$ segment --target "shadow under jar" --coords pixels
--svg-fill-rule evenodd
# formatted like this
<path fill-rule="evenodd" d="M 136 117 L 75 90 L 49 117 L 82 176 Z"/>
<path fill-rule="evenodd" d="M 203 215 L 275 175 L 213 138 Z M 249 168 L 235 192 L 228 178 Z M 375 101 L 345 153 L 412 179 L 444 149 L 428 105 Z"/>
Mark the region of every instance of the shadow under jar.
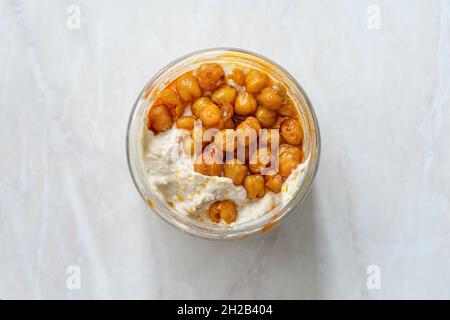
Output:
<path fill-rule="evenodd" d="M 272 61 L 260 55 L 240 49 L 224 48 L 216 48 L 195 52 L 180 58 L 166 66 L 153 77 L 142 90 L 133 107 L 128 124 L 126 141 L 127 157 L 130 173 L 139 192 L 150 208 L 166 221 L 177 228 L 196 236 L 209 239 L 229 239 L 244 238 L 252 234 L 269 231 L 275 227 L 299 206 L 309 192 L 318 168 L 320 152 L 320 137 L 317 119 L 311 103 L 303 89 L 289 73 Z M 252 220 L 231 225 L 210 223 L 210 221 L 198 220 L 177 211 L 156 193 L 153 187 L 146 178 L 146 171 L 144 165 L 144 134 L 146 127 L 148 112 L 156 95 L 160 92 L 170 83 L 184 73 L 197 69 L 202 63 L 216 63 L 233 65 L 261 71 L 267 74 L 273 81 L 282 83 L 287 88 L 287 95 L 297 109 L 299 118 L 303 128 L 303 136 L 304 168 L 303 175 L 292 197 L 285 203 L 279 205 L 268 212 Z"/>

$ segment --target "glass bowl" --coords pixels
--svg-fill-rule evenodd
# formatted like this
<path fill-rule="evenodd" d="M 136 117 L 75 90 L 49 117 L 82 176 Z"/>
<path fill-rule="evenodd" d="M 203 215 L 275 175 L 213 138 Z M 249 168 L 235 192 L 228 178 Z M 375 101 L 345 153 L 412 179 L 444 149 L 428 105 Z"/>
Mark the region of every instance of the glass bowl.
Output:
<path fill-rule="evenodd" d="M 153 212 L 175 227 L 188 233 L 202 238 L 213 239 L 229 239 L 244 238 L 250 235 L 271 230 L 289 215 L 304 200 L 310 189 L 318 168 L 320 153 L 320 137 L 317 119 L 311 103 L 303 89 L 293 77 L 285 70 L 274 62 L 258 54 L 241 49 L 225 48 L 214 48 L 195 52 L 182 57 L 172 62 L 158 72 L 145 86 L 139 95 L 132 109 L 128 124 L 126 140 L 127 159 L 130 172 L 137 190 Z M 304 132 L 303 149 L 305 153 L 305 175 L 295 194 L 288 203 L 269 212 L 254 220 L 232 226 L 202 222 L 176 212 L 165 201 L 155 194 L 145 178 L 143 163 L 143 131 L 145 127 L 147 111 L 151 104 L 152 98 L 168 84 L 182 74 L 196 68 L 201 64 L 207 62 L 228 62 L 243 65 L 266 72 L 275 80 L 284 83 L 291 99 L 298 109 Z"/>

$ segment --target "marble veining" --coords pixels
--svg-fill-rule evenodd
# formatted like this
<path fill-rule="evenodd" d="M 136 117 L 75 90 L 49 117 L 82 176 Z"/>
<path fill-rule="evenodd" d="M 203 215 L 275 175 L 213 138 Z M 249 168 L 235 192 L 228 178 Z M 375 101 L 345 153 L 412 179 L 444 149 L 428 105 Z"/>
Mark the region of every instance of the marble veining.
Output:
<path fill-rule="evenodd" d="M 83 1 L 48 1 L 0 0 L 0 150 L 0 299 L 167 298 L 290 298 L 309 299 L 450 298 L 450 172 L 449 168 L 450 106 L 450 2 L 445 0 L 414 0 L 224 1 Z M 177 57 L 196 50 L 219 46 L 239 47 L 266 55 L 288 70 L 304 87 L 315 107 L 321 128 L 322 154 L 319 171 L 311 193 L 291 217 L 275 231 L 242 241 L 222 242 L 199 240 L 172 228 L 154 214 L 138 195 L 130 178 L 125 158 L 125 132 L 131 107 L 143 86 L 154 73 Z"/>

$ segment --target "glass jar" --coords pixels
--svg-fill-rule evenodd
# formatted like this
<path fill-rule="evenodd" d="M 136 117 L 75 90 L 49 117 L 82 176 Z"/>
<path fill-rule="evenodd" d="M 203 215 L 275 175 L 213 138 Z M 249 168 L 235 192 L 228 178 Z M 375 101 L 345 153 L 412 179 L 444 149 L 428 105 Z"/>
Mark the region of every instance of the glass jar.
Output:
<path fill-rule="evenodd" d="M 195 52 L 179 58 L 162 69 L 147 83 L 139 95 L 132 109 L 127 130 L 126 144 L 129 169 L 134 182 L 139 192 L 150 208 L 166 221 L 177 228 L 199 237 L 211 239 L 228 239 L 243 238 L 249 235 L 270 230 L 283 220 L 304 200 L 310 189 L 318 168 L 320 152 L 320 137 L 317 119 L 311 103 L 303 89 L 287 71 L 272 61 L 260 55 L 245 50 L 228 48 L 216 48 Z M 215 62 L 239 64 L 265 72 L 275 80 L 285 84 L 289 96 L 298 109 L 304 132 L 303 149 L 305 153 L 305 175 L 296 193 L 288 203 L 269 212 L 254 220 L 232 226 L 202 222 L 176 212 L 168 204 L 155 194 L 145 178 L 143 162 L 143 131 L 145 127 L 147 113 L 153 97 L 172 81 L 182 74 L 196 68 L 201 64 L 209 62 Z"/>

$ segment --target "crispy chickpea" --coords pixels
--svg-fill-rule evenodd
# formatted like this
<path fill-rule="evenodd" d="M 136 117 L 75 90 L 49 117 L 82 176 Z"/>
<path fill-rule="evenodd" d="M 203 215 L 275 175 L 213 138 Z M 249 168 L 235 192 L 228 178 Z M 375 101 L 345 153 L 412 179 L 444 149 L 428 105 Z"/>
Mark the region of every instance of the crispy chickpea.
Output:
<path fill-rule="evenodd" d="M 203 124 L 206 128 L 210 128 L 216 125 L 220 122 L 221 118 L 221 112 L 219 108 L 216 104 L 210 102 L 203 107 L 200 112 L 199 117 Z"/>
<path fill-rule="evenodd" d="M 281 106 L 283 102 L 284 98 L 276 92 L 273 88 L 274 87 L 268 87 L 263 89 L 258 97 L 258 100 L 264 107 L 273 111 L 277 111 Z"/>
<path fill-rule="evenodd" d="M 235 129 L 235 124 L 233 119 L 231 118 L 227 120 L 225 120 L 224 124 L 224 128 L 227 129 Z"/>
<path fill-rule="evenodd" d="M 220 109 L 224 122 L 232 118 L 234 114 L 234 109 L 232 104 L 227 102 L 222 102 L 220 105 Z"/>
<path fill-rule="evenodd" d="M 235 83 L 241 86 L 243 86 L 245 82 L 245 77 L 241 69 L 235 68 L 234 68 L 230 77 Z"/>
<path fill-rule="evenodd" d="M 269 80 L 266 74 L 263 72 L 256 70 L 251 70 L 245 77 L 245 85 L 248 92 L 253 93 L 258 93 L 269 84 Z"/>
<path fill-rule="evenodd" d="M 302 157 L 302 153 L 301 149 L 297 146 L 292 146 L 284 144 L 280 145 L 279 162 L 279 174 L 284 177 L 288 177 L 295 168 L 300 164 Z"/>
<path fill-rule="evenodd" d="M 254 97 L 251 93 L 247 92 L 241 92 L 236 98 L 234 106 L 234 110 L 237 115 L 246 116 L 252 114 L 256 111 L 257 107 L 256 99 Z"/>
<path fill-rule="evenodd" d="M 266 108 L 262 106 L 258 106 L 257 110 L 255 115 L 262 127 L 267 128 L 268 128 L 272 127 L 275 123 L 277 119 L 277 114 L 276 112 Z"/>
<path fill-rule="evenodd" d="M 189 73 L 185 73 L 178 78 L 176 82 L 176 87 L 179 95 L 182 101 L 189 102 L 201 97 L 202 93 L 202 92 L 198 84 L 197 80 L 193 75 Z"/>
<path fill-rule="evenodd" d="M 200 117 L 201 110 L 206 106 L 206 105 L 211 103 L 210 99 L 207 97 L 202 97 L 198 99 L 191 105 L 191 111 L 194 116 L 198 118 Z"/>
<path fill-rule="evenodd" d="M 279 174 L 275 174 L 275 175 L 266 176 L 267 178 L 265 184 L 266 187 L 271 190 L 275 193 L 279 193 L 284 182 L 284 178 L 280 175 Z"/>
<path fill-rule="evenodd" d="M 277 82 L 273 84 L 272 87 L 276 93 L 283 97 L 285 97 L 287 95 L 287 91 L 285 87 L 282 83 L 278 82 Z"/>
<path fill-rule="evenodd" d="M 258 120 L 253 117 L 249 117 L 239 124 L 237 128 L 237 132 L 238 138 L 237 137 L 238 144 L 247 146 L 252 143 L 255 142 L 259 134 L 261 127 Z"/>
<path fill-rule="evenodd" d="M 204 175 L 211 176 L 220 176 L 222 172 L 223 168 L 222 160 L 217 157 L 219 151 L 213 144 L 209 144 L 205 149 L 202 154 L 202 159 L 196 159 L 194 166 L 194 170 Z"/>
<path fill-rule="evenodd" d="M 157 96 L 154 103 L 154 106 L 159 105 L 165 105 L 174 118 L 177 119 L 182 116 L 182 115 L 184 111 L 184 107 L 180 99 L 175 91 L 170 88 L 165 88 L 167 89 L 162 90 Z"/>
<path fill-rule="evenodd" d="M 176 122 L 177 129 L 178 128 L 183 129 L 190 130 L 194 128 L 194 124 L 195 120 L 194 117 L 190 116 L 181 116 Z"/>
<path fill-rule="evenodd" d="M 147 125 L 148 129 L 156 133 L 161 132 L 167 131 L 172 127 L 173 123 L 173 119 L 171 114 L 168 108 L 164 105 L 155 105 L 148 111 L 147 121 Z"/>
<path fill-rule="evenodd" d="M 226 85 L 225 85 L 214 91 L 211 97 L 212 101 L 218 104 L 225 102 L 229 103 L 230 104 L 234 104 L 236 97 L 236 89 L 230 86 Z"/>
<path fill-rule="evenodd" d="M 236 148 L 237 147 L 236 136 L 235 131 L 232 129 L 223 129 L 215 135 L 214 140 L 215 145 L 216 144 L 217 148 L 223 151 L 228 152 L 233 152 Z"/>
<path fill-rule="evenodd" d="M 272 140 L 275 140 L 278 134 L 278 141 L 276 141 L 274 142 L 280 144 L 278 129 L 268 129 L 261 132 L 260 131 L 259 140 L 259 146 L 262 147 L 266 147 L 270 149 L 272 144 Z"/>
<path fill-rule="evenodd" d="M 288 143 L 292 145 L 300 145 L 303 139 L 303 130 L 301 125 L 299 121 L 295 119 L 290 118 L 282 121 L 281 124 L 280 129 L 280 133 L 283 139 Z"/>
<path fill-rule="evenodd" d="M 268 148 L 264 147 L 260 147 L 250 156 L 249 165 L 250 170 L 253 172 L 257 173 L 261 173 L 261 170 L 268 166 L 271 160 L 271 156 L 270 151 Z"/>
<path fill-rule="evenodd" d="M 220 209 L 219 204 L 220 206 L 220 201 L 218 201 L 213 203 L 212 203 L 206 213 L 206 214 L 213 222 L 218 223 L 220 222 L 221 218 L 220 213 Z"/>
<path fill-rule="evenodd" d="M 233 160 L 225 164 L 224 163 L 223 172 L 225 177 L 230 178 L 235 186 L 241 185 L 243 184 L 248 171 L 247 166 L 236 159 L 233 159 Z"/>
<path fill-rule="evenodd" d="M 220 87 L 224 80 L 224 72 L 222 68 L 219 64 L 215 63 L 206 63 L 199 66 L 197 73 L 197 77 L 199 85 L 203 90 L 212 91 Z"/>
<path fill-rule="evenodd" d="M 262 176 L 258 174 L 253 174 L 255 175 L 249 175 L 245 178 L 244 185 L 245 188 L 247 193 L 247 197 L 250 199 L 254 199 L 263 197 L 265 194 L 265 182 L 263 176 Z"/>
<path fill-rule="evenodd" d="M 230 224 L 235 221 L 236 221 L 237 215 L 237 211 L 235 203 L 229 200 L 222 200 L 224 201 L 220 201 L 219 207 L 220 211 L 220 216 L 226 223 Z"/>
<path fill-rule="evenodd" d="M 295 107 L 290 99 L 286 99 L 278 110 L 279 115 L 283 116 L 284 117 L 288 117 L 293 118 L 297 117 L 297 112 Z"/>
<path fill-rule="evenodd" d="M 209 209 L 207 210 L 206 215 L 214 222 L 218 223 L 222 219 L 229 224 L 235 221 L 237 217 L 237 211 L 236 206 L 234 202 L 229 200 L 224 200 L 220 201 L 217 201 L 210 205 Z"/>

